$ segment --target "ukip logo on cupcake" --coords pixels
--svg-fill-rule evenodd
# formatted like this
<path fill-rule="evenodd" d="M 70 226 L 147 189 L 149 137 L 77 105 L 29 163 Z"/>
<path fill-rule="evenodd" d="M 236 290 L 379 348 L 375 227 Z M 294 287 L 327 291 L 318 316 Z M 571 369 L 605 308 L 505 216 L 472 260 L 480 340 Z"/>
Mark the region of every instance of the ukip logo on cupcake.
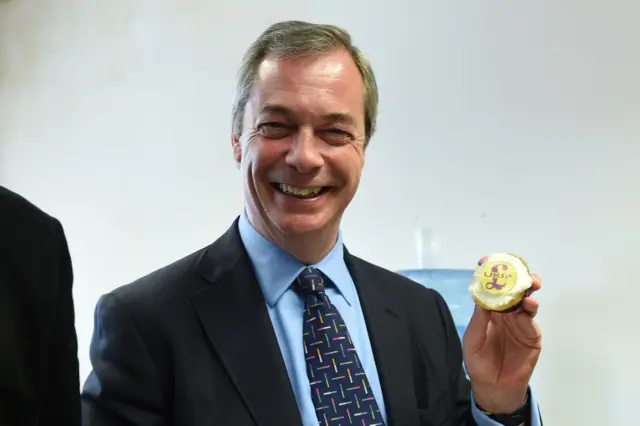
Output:
<path fill-rule="evenodd" d="M 482 265 L 480 278 L 483 288 L 488 292 L 492 294 L 503 294 L 511 290 L 515 285 L 517 281 L 517 273 L 515 267 L 509 263 L 500 261 L 496 262 L 486 263 Z"/>

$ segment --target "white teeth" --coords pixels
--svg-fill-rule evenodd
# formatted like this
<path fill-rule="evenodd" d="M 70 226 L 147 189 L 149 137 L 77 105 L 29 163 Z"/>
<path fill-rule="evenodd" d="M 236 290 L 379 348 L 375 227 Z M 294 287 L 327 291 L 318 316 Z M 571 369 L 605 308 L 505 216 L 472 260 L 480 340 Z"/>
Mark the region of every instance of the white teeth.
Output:
<path fill-rule="evenodd" d="M 318 195 L 322 191 L 322 187 L 315 187 L 299 188 L 284 184 L 279 184 L 279 188 L 285 193 L 293 194 L 294 195 L 304 197 L 308 197 Z"/>

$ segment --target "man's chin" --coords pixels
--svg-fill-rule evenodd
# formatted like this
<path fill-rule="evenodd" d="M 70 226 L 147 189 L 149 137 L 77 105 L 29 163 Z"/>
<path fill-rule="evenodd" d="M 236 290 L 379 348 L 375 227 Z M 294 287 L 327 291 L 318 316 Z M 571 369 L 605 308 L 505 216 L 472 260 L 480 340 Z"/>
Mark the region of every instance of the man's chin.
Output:
<path fill-rule="evenodd" d="M 328 224 L 327 220 L 317 214 L 313 215 L 309 214 L 302 214 L 294 215 L 289 214 L 276 217 L 274 221 L 276 225 L 284 235 L 291 237 L 308 235 L 321 233 L 324 230 L 328 230 Z"/>

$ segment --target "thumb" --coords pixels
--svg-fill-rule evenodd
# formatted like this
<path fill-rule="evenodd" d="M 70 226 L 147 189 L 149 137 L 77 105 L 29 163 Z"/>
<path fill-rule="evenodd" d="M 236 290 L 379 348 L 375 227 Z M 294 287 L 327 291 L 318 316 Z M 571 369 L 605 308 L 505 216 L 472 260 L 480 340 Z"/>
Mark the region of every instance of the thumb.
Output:
<path fill-rule="evenodd" d="M 463 342 L 466 350 L 468 350 L 474 353 L 480 350 L 484 344 L 487 337 L 488 327 L 490 320 L 490 312 L 475 304 L 474 312 L 470 320 L 464 335 Z"/>

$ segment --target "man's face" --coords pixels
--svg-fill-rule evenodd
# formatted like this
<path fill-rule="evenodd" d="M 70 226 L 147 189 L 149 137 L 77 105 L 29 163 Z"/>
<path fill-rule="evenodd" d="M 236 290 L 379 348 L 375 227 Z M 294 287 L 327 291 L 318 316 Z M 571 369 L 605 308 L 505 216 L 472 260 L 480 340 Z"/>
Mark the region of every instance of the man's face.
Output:
<path fill-rule="evenodd" d="M 250 221 L 262 233 L 276 242 L 287 237 L 316 234 L 335 235 L 342 215 L 357 190 L 364 162 L 364 145 L 365 139 L 363 82 L 355 63 L 346 51 L 336 50 L 324 54 L 291 59 L 266 58 L 260 66 L 251 96 L 245 108 L 242 136 L 232 138 L 234 159 L 240 163 L 243 174 L 246 208 Z"/>

